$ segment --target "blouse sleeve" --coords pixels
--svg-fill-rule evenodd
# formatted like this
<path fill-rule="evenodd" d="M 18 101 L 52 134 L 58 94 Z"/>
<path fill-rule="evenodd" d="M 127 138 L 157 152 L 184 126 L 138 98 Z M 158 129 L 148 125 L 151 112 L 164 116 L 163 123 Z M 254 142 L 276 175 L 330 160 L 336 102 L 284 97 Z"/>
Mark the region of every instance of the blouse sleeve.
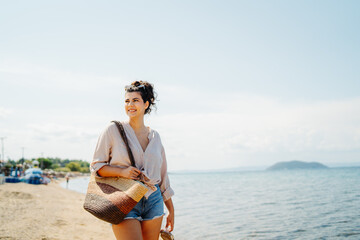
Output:
<path fill-rule="evenodd" d="M 109 160 L 111 155 L 112 146 L 111 141 L 111 137 L 109 131 L 109 125 L 100 135 L 97 143 L 93 157 L 93 159 L 90 165 L 90 171 L 94 173 L 94 172 L 97 173 L 103 166 L 108 165 Z"/>
<path fill-rule="evenodd" d="M 167 163 L 166 159 L 165 152 L 164 148 L 162 146 L 162 158 L 161 175 L 160 188 L 163 198 L 164 202 L 171 198 L 174 194 L 174 192 L 172 188 L 170 186 L 170 182 L 167 171 Z"/>

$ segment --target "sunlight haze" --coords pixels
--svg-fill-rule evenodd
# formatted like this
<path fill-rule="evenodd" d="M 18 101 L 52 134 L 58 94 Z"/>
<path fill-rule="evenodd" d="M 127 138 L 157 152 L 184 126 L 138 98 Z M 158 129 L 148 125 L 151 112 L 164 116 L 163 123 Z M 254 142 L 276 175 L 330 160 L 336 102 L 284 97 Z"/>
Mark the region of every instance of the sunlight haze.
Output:
<path fill-rule="evenodd" d="M 124 110 L 124 87 L 137 79 L 152 82 L 158 95 L 158 109 L 145 118 L 145 123 L 160 133 L 166 151 L 169 170 L 206 170 L 269 166 L 279 161 L 317 161 L 329 166 L 360 166 L 360 32 L 358 26 L 360 19 L 358 1 L 111 1 L 2 1 L 0 7 L 0 135 L 4 140 L 5 159 L 20 160 L 23 147 L 25 158 L 56 157 L 91 161 L 98 136 L 111 120 L 127 120 Z"/>

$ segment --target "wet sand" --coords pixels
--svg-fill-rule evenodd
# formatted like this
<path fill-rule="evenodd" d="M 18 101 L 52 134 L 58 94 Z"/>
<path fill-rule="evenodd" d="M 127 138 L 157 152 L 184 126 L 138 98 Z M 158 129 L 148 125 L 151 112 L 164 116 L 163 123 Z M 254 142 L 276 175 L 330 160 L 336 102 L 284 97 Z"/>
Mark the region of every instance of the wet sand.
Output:
<path fill-rule="evenodd" d="M 0 239 L 5 240 L 62 240 L 77 239 L 81 240 L 100 239 L 115 239 L 112 232 L 111 226 L 107 223 L 97 219 L 87 212 L 82 207 L 85 195 L 83 194 L 62 188 L 58 183 L 54 182 L 47 185 L 35 185 L 23 183 L 7 183 L 0 185 Z"/>

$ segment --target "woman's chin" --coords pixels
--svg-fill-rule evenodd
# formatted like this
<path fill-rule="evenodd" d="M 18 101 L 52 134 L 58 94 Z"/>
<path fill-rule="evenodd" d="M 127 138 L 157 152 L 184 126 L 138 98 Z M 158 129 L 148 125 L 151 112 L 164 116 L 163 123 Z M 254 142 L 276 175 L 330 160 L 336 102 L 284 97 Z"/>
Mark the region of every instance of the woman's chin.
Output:
<path fill-rule="evenodd" d="M 127 116 L 130 118 L 137 118 L 138 116 L 138 114 L 136 113 L 129 113 L 128 111 Z"/>

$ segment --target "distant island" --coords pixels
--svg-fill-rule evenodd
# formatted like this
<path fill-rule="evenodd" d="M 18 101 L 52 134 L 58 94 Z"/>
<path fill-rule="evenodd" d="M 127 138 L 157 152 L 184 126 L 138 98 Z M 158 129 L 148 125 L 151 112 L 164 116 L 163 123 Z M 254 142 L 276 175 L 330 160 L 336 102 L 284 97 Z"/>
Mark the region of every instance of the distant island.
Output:
<path fill-rule="evenodd" d="M 329 167 L 317 162 L 311 162 L 293 161 L 289 161 L 287 162 L 279 162 L 273 165 L 266 169 L 267 170 L 283 170 L 302 169 L 325 169 Z"/>

